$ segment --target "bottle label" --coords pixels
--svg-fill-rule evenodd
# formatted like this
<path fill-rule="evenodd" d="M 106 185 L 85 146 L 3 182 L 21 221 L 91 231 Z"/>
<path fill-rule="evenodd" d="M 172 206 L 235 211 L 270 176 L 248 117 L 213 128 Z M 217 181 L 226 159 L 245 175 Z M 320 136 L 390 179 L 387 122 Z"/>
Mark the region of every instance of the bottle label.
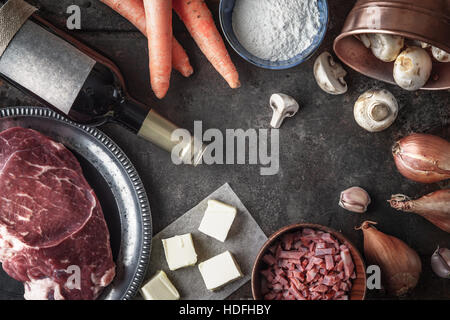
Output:
<path fill-rule="evenodd" d="M 96 62 L 91 58 L 67 42 L 31 21 L 27 21 L 12 40 L 0 59 L 0 73 L 21 86 L 30 91 L 67 115 Z"/>

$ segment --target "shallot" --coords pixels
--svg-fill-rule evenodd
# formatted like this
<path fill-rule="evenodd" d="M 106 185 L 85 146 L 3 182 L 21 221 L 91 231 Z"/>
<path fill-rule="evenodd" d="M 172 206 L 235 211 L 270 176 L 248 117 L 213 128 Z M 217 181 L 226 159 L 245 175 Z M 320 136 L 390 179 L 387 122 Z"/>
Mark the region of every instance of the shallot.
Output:
<path fill-rule="evenodd" d="M 444 139 L 439 137 L 427 134 L 413 134 L 396 142 L 392 150 L 396 165 L 400 173 L 407 178 L 417 182 L 428 183 L 432 183 L 442 181 L 450 178 L 450 143 Z"/>
<path fill-rule="evenodd" d="M 422 269 L 421 261 L 417 253 L 401 240 L 395 237 L 383 233 L 372 226 L 377 222 L 365 221 L 358 229 L 363 231 L 364 235 L 364 251 L 366 259 L 372 264 L 379 266 L 382 272 L 382 279 L 387 292 L 398 296 L 403 295 L 410 291 L 417 285 Z"/>
<path fill-rule="evenodd" d="M 413 200 L 407 196 L 399 194 L 393 195 L 389 201 L 392 207 L 398 210 L 415 213 L 420 215 L 434 224 L 441 229 L 449 233 L 450 233 L 450 189 L 435 191 L 416 200 Z"/>

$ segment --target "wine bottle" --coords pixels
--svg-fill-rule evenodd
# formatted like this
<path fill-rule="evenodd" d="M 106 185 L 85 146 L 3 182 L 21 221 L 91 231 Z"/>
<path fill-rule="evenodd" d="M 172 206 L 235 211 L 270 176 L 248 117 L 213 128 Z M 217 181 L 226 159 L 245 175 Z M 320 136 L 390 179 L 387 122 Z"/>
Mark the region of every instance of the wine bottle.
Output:
<path fill-rule="evenodd" d="M 178 127 L 150 108 L 134 99 L 127 94 L 125 83 L 119 69 L 108 59 L 52 25 L 37 15 L 33 15 L 30 20 L 26 21 L 11 41 L 0 59 L 0 76 L 13 85 L 33 96 L 45 105 L 63 114 L 75 122 L 90 125 L 100 125 L 106 122 L 114 122 L 122 125 L 139 136 L 152 142 L 162 148 L 170 152 L 181 141 L 171 141 L 172 134 Z M 205 148 L 201 143 L 195 143 L 192 137 L 190 142 L 186 142 L 178 156 L 183 163 L 198 165 Z"/>

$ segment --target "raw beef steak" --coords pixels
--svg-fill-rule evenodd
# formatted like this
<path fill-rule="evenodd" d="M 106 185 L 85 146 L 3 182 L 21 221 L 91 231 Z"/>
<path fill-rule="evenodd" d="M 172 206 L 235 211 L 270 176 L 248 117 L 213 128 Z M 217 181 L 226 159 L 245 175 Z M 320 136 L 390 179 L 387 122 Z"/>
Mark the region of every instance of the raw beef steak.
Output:
<path fill-rule="evenodd" d="M 115 267 L 110 249 L 109 234 L 98 199 L 84 177 L 80 166 L 73 154 L 62 145 L 33 130 L 20 128 L 13 128 L 0 133 L 0 260 L 4 269 L 12 278 L 25 283 L 25 299 L 96 299 L 106 285 L 111 283 L 115 275 Z"/>

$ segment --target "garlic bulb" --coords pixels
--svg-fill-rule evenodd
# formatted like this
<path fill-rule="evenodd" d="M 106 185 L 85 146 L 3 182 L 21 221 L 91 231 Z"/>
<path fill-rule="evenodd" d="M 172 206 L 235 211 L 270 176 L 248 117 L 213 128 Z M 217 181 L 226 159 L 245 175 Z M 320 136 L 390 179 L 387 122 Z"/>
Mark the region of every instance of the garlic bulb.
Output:
<path fill-rule="evenodd" d="M 379 266 L 382 272 L 382 279 L 387 292 L 398 296 L 406 294 L 417 285 L 422 269 L 421 261 L 417 253 L 401 240 L 395 237 L 383 233 L 372 226 L 375 222 L 366 221 L 358 229 L 362 230 L 364 234 L 364 251 L 366 259 L 372 264 Z"/>
<path fill-rule="evenodd" d="M 402 175 L 411 180 L 424 183 L 432 183 L 442 181 L 450 178 L 450 143 L 439 137 L 427 134 L 413 134 L 398 141 L 393 147 L 392 151 L 397 168 Z"/>
<path fill-rule="evenodd" d="M 450 250 L 446 248 L 440 248 L 438 247 L 436 251 L 434 253 L 431 258 L 431 263 L 432 269 L 438 276 L 443 278 L 450 279 Z"/>
<path fill-rule="evenodd" d="M 369 194 L 363 189 L 359 187 L 353 187 L 341 192 L 339 206 L 349 211 L 360 213 L 363 213 L 367 211 L 367 208 L 371 201 Z"/>

